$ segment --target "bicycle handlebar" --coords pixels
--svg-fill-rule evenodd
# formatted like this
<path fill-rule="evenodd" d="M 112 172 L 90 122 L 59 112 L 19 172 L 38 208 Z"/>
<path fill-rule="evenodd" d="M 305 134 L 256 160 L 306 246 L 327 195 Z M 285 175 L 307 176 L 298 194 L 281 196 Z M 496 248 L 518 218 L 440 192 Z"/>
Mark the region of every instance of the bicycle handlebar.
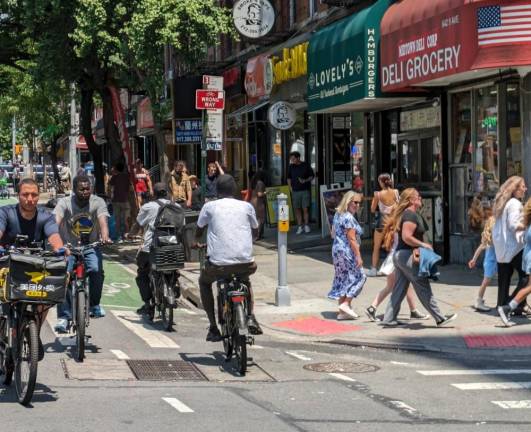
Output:
<path fill-rule="evenodd" d="M 70 250 L 70 252 L 76 255 L 79 255 L 85 252 L 86 250 L 98 247 L 103 245 L 107 243 L 105 243 L 101 241 L 98 241 L 85 245 L 74 246 L 69 243 L 65 247 Z"/>

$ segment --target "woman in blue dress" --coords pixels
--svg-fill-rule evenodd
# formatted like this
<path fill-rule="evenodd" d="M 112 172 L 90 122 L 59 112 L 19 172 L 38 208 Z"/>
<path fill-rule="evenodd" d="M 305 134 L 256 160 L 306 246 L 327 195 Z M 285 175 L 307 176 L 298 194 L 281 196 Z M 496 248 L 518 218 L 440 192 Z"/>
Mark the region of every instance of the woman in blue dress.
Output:
<path fill-rule="evenodd" d="M 524 234 L 523 239 L 524 243 L 524 247 L 522 263 L 522 271 L 527 274 L 528 278 L 527 285 L 517 292 L 514 298 L 507 305 L 499 306 L 498 311 L 500 317 L 505 326 L 509 327 L 515 324 L 510 318 L 511 315 L 521 302 L 523 302 L 531 292 L 531 198 L 529 198 L 524 206 L 523 215 L 523 224 L 518 229 L 519 231 L 524 230 Z"/>
<path fill-rule="evenodd" d="M 360 237 L 362 233 L 362 229 L 354 216 L 358 210 L 362 200 L 362 195 L 349 190 L 343 197 L 336 211 L 333 221 L 332 235 L 334 239 L 332 248 L 332 252 L 335 274 L 332 289 L 327 295 L 331 299 L 339 301 L 337 320 L 355 319 L 359 317 L 351 308 L 352 299 L 360 293 L 365 283 L 366 279 L 363 269 L 363 263 L 360 248 Z"/>

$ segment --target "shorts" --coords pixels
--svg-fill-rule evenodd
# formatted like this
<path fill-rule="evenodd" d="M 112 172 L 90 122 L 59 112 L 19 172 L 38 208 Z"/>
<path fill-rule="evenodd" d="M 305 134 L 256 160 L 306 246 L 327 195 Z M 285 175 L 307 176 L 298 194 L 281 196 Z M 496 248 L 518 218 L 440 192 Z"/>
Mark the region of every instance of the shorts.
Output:
<path fill-rule="evenodd" d="M 114 202 L 112 203 L 115 220 L 121 220 L 122 216 L 125 220 L 129 217 L 130 213 L 130 204 L 127 202 Z"/>
<path fill-rule="evenodd" d="M 497 271 L 497 262 L 494 247 L 492 246 L 485 249 L 485 255 L 483 261 L 483 265 L 484 277 L 492 278 L 496 275 Z"/>
<path fill-rule="evenodd" d="M 292 204 L 294 209 L 296 209 L 309 208 L 311 203 L 311 194 L 309 190 L 303 190 L 301 191 L 292 191 Z"/>

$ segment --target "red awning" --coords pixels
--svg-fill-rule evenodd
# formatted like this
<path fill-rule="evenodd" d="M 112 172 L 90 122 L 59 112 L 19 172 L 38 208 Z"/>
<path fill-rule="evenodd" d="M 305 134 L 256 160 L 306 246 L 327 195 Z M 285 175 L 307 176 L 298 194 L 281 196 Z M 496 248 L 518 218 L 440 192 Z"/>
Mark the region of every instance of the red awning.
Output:
<path fill-rule="evenodd" d="M 492 0 L 433 0 L 427 1 L 404 0 L 389 7 L 381 22 L 381 65 L 382 87 L 383 91 L 403 91 L 415 86 L 446 85 L 450 83 L 487 75 L 498 69 L 507 69 L 531 64 L 531 3 L 526 0 L 499 0 L 493 3 Z"/>

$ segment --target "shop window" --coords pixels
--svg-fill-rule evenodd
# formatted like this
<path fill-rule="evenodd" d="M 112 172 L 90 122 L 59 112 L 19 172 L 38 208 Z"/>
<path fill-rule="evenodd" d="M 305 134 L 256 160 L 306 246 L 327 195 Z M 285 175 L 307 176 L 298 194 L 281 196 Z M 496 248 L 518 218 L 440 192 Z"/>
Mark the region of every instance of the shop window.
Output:
<path fill-rule="evenodd" d="M 420 160 L 421 160 L 420 170 L 421 174 L 421 183 L 431 183 L 436 185 L 440 184 L 441 179 L 442 159 L 440 140 L 439 136 L 430 136 L 432 137 L 421 138 L 420 142 L 421 148 Z"/>
<path fill-rule="evenodd" d="M 418 183 L 420 179 L 418 166 L 419 164 L 419 141 L 415 138 L 410 140 L 404 140 L 400 141 L 401 158 L 399 179 L 402 184 Z"/>
<path fill-rule="evenodd" d="M 350 115 L 344 115 L 340 116 L 332 116 L 332 153 L 333 183 L 351 182 L 352 177 L 350 161 L 351 157 L 351 150 L 350 146 L 351 140 L 351 120 Z"/>
<path fill-rule="evenodd" d="M 522 175 L 522 135 L 521 128 L 520 105 L 520 91 L 518 83 L 508 83 L 506 96 L 507 122 L 506 132 L 507 130 L 506 145 L 507 177 L 514 175 Z"/>
<path fill-rule="evenodd" d="M 475 192 L 480 193 L 495 194 L 499 187 L 498 144 L 498 91 L 497 86 L 490 86 L 476 90 L 477 105 L 476 114 L 477 119 L 476 124 L 476 129 L 477 141 L 475 155 Z"/>
<path fill-rule="evenodd" d="M 466 92 L 452 95 L 452 124 L 453 122 L 452 135 L 452 160 L 453 164 L 468 164 L 472 162 L 471 131 L 471 96 L 470 92 Z"/>
<path fill-rule="evenodd" d="M 352 177 L 353 181 L 359 184 L 364 184 L 364 171 L 363 167 L 364 161 L 364 115 L 360 112 L 352 113 L 351 126 L 351 147 L 350 151 L 351 155 Z"/>
<path fill-rule="evenodd" d="M 304 135 L 304 111 L 298 110 L 295 124 L 288 132 L 288 145 L 289 153 L 296 151 L 300 153 L 302 162 L 306 160 L 306 149 Z"/>

